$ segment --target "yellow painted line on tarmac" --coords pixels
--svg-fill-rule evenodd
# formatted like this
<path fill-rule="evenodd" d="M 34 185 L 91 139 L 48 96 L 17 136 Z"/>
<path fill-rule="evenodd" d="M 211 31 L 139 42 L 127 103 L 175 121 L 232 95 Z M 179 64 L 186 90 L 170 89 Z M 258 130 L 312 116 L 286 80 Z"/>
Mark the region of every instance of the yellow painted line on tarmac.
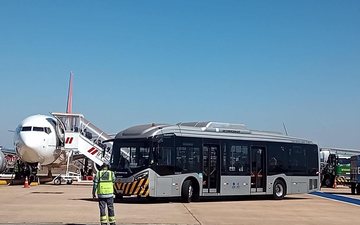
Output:
<path fill-rule="evenodd" d="M 0 180 L 0 185 L 7 185 L 7 181 L 5 180 Z"/>

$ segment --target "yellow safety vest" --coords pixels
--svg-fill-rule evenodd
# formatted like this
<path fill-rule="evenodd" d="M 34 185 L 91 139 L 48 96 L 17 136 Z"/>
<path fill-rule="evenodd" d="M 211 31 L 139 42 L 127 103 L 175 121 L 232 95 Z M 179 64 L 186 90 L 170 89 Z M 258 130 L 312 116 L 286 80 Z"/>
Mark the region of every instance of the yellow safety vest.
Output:
<path fill-rule="evenodd" d="M 113 172 L 108 170 L 104 170 L 106 171 L 101 171 L 97 172 L 97 177 L 99 184 L 98 182 L 97 194 L 102 195 L 114 194 L 112 193 L 114 192 L 113 185 L 113 181 L 112 183 L 113 177 Z"/>

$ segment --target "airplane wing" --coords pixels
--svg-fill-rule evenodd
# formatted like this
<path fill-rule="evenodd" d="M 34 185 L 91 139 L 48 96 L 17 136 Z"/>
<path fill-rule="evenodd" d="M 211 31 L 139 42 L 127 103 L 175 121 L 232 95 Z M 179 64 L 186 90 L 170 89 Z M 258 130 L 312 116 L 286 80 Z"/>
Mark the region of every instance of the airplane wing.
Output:
<path fill-rule="evenodd" d="M 5 154 L 14 154 L 15 156 L 16 153 L 14 149 L 12 149 L 0 148 L 1 151 Z"/>

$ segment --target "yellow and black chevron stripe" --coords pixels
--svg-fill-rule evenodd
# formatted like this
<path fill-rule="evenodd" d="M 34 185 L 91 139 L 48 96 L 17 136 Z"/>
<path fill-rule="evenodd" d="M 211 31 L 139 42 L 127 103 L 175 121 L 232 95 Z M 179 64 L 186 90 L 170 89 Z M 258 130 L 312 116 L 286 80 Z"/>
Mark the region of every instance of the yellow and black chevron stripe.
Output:
<path fill-rule="evenodd" d="M 349 182 L 350 182 L 350 178 L 349 178 L 342 176 L 337 176 L 336 179 L 336 183 L 339 184 L 345 184 Z"/>
<path fill-rule="evenodd" d="M 125 196 L 131 195 L 135 195 L 145 197 L 149 196 L 149 179 L 147 178 L 143 178 L 132 182 L 125 183 L 119 182 L 115 183 L 115 187 L 117 191 L 117 193 L 120 193 Z"/>

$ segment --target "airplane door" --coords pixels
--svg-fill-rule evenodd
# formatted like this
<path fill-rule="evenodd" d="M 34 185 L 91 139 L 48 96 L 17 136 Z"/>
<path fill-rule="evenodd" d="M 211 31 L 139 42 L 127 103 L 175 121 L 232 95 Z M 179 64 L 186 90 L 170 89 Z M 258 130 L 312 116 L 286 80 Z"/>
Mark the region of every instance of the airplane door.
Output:
<path fill-rule="evenodd" d="M 219 193 L 220 171 L 219 166 L 220 168 L 219 161 L 219 149 L 220 149 L 218 145 L 204 145 L 203 148 L 203 193 Z"/>
<path fill-rule="evenodd" d="M 266 190 L 266 174 L 265 159 L 265 155 L 266 147 L 252 146 L 251 149 L 251 191 L 252 193 L 261 192 L 265 192 Z"/>

